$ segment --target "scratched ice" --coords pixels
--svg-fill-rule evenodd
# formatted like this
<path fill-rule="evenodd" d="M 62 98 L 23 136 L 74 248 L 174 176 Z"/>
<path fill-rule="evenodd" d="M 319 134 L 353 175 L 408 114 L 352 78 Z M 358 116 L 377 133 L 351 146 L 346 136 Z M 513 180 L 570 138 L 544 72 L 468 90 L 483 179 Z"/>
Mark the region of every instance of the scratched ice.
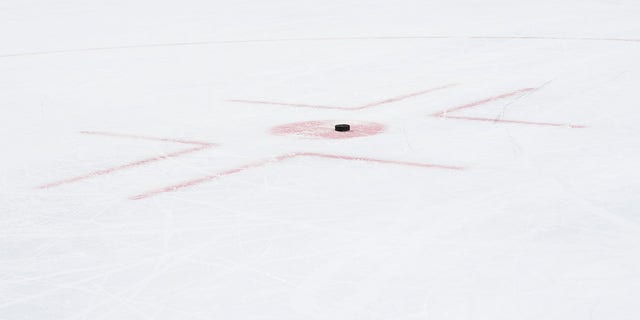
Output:
<path fill-rule="evenodd" d="M 639 319 L 640 311 L 640 134 L 637 89 L 640 78 L 640 4 L 633 0 L 503 1 L 325 1 L 305 2 L 289 0 L 228 2 L 212 1 L 5 1 L 0 9 L 0 319 L 511 319 Z M 350 132 L 333 132 L 335 123 L 351 123 Z"/>

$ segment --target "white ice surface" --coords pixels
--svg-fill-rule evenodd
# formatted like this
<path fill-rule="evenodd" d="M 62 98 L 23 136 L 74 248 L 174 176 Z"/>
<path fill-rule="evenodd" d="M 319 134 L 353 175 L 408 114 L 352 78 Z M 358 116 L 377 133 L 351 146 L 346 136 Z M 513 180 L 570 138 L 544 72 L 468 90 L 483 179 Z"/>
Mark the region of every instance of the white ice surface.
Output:
<path fill-rule="evenodd" d="M 0 9 L 0 319 L 476 319 L 499 320 L 640 319 L 640 3 L 636 0 L 560 0 L 285 1 L 3 0 Z M 282 124 L 311 120 L 370 121 L 384 124 L 387 131 L 375 136 L 334 140 L 272 135 L 269 129 Z M 176 143 L 83 134 L 84 130 L 212 142 L 215 147 L 42 190 L 37 186 L 193 147 Z M 456 112 L 457 116 L 585 125 L 581 128 L 434 118 L 432 113 L 524 88 L 538 90 Z M 356 106 L 448 84 L 454 87 L 358 111 L 304 108 L 232 102 L 228 99 L 262 100 L 334 106 Z M 465 167 L 460 171 L 305 156 L 276 162 L 275 157 L 295 151 Z M 271 158 L 270 163 L 141 200 L 130 200 L 135 195 Z"/>

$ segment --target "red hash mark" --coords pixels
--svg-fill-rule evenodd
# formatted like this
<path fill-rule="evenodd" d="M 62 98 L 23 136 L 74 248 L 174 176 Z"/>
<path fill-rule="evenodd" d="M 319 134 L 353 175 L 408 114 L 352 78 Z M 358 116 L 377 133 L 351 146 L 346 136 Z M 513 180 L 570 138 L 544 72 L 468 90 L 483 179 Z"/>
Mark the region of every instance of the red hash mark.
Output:
<path fill-rule="evenodd" d="M 272 105 L 293 107 L 321 109 L 342 110 L 352 111 L 365 109 L 391 103 L 426 94 L 445 89 L 455 86 L 457 84 L 450 84 L 441 86 L 420 91 L 407 94 L 378 101 L 359 106 L 351 107 L 328 106 L 296 103 L 290 103 L 259 100 L 252 100 L 232 99 L 226 101 L 240 103 L 259 104 Z"/>
<path fill-rule="evenodd" d="M 538 122 L 529 121 L 515 120 L 497 119 L 466 116 L 452 116 L 451 113 L 466 109 L 472 108 L 477 106 L 511 97 L 516 96 L 521 96 L 529 92 L 535 91 L 535 88 L 525 88 L 477 101 L 460 106 L 439 111 L 430 116 L 441 118 L 454 119 L 500 123 L 508 123 L 530 125 L 562 127 L 579 128 L 584 128 L 587 126 L 581 125 L 568 124 L 560 123 Z"/>
<path fill-rule="evenodd" d="M 139 200 L 144 199 L 164 193 L 172 192 L 207 182 L 255 168 L 261 167 L 273 163 L 277 163 L 294 158 L 301 157 L 309 157 L 335 159 L 353 161 L 363 161 L 367 162 L 398 165 L 427 168 L 432 168 L 450 170 L 463 170 L 463 167 L 426 163 L 422 163 L 399 161 L 378 159 L 362 157 L 347 156 L 307 152 L 296 152 L 275 157 L 271 159 L 258 161 L 250 163 L 234 168 L 173 185 L 152 190 L 129 198 L 133 200 Z"/>
<path fill-rule="evenodd" d="M 77 182 L 92 178 L 109 174 L 123 170 L 142 166 L 161 161 L 179 157 L 188 154 L 200 151 L 216 146 L 215 144 L 205 142 L 166 138 L 162 138 L 134 135 L 114 133 L 102 132 L 83 131 L 82 134 L 91 135 L 97 135 L 124 138 L 138 139 L 155 141 L 170 142 L 191 145 L 192 147 L 174 152 L 144 159 L 112 167 L 99 170 L 53 182 L 38 186 L 41 189 L 46 189 Z"/>
<path fill-rule="evenodd" d="M 147 136 L 126 134 L 114 133 L 105 132 L 87 131 L 81 131 L 80 134 L 92 135 L 96 135 L 114 137 L 137 139 L 154 141 L 169 142 L 179 143 L 181 144 L 209 146 L 215 146 L 216 144 L 205 142 L 196 141 L 190 140 L 177 139 L 167 138 L 151 137 Z"/>

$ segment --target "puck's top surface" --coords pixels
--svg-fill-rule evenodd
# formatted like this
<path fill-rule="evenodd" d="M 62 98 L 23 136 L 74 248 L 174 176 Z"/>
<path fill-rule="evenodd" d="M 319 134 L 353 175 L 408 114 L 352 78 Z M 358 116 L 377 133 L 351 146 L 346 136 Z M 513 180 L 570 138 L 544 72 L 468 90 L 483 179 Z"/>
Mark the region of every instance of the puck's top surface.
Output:
<path fill-rule="evenodd" d="M 338 124 L 336 125 L 335 126 L 335 131 L 345 132 L 350 130 L 350 125 L 348 124 Z"/>

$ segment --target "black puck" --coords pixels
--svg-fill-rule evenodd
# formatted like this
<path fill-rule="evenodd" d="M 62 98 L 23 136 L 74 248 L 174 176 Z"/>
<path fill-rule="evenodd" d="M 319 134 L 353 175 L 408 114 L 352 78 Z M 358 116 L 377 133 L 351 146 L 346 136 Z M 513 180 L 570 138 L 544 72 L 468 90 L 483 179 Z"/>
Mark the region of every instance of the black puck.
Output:
<path fill-rule="evenodd" d="M 335 125 L 335 131 L 344 132 L 345 132 L 350 130 L 350 125 L 348 124 L 339 124 Z"/>

